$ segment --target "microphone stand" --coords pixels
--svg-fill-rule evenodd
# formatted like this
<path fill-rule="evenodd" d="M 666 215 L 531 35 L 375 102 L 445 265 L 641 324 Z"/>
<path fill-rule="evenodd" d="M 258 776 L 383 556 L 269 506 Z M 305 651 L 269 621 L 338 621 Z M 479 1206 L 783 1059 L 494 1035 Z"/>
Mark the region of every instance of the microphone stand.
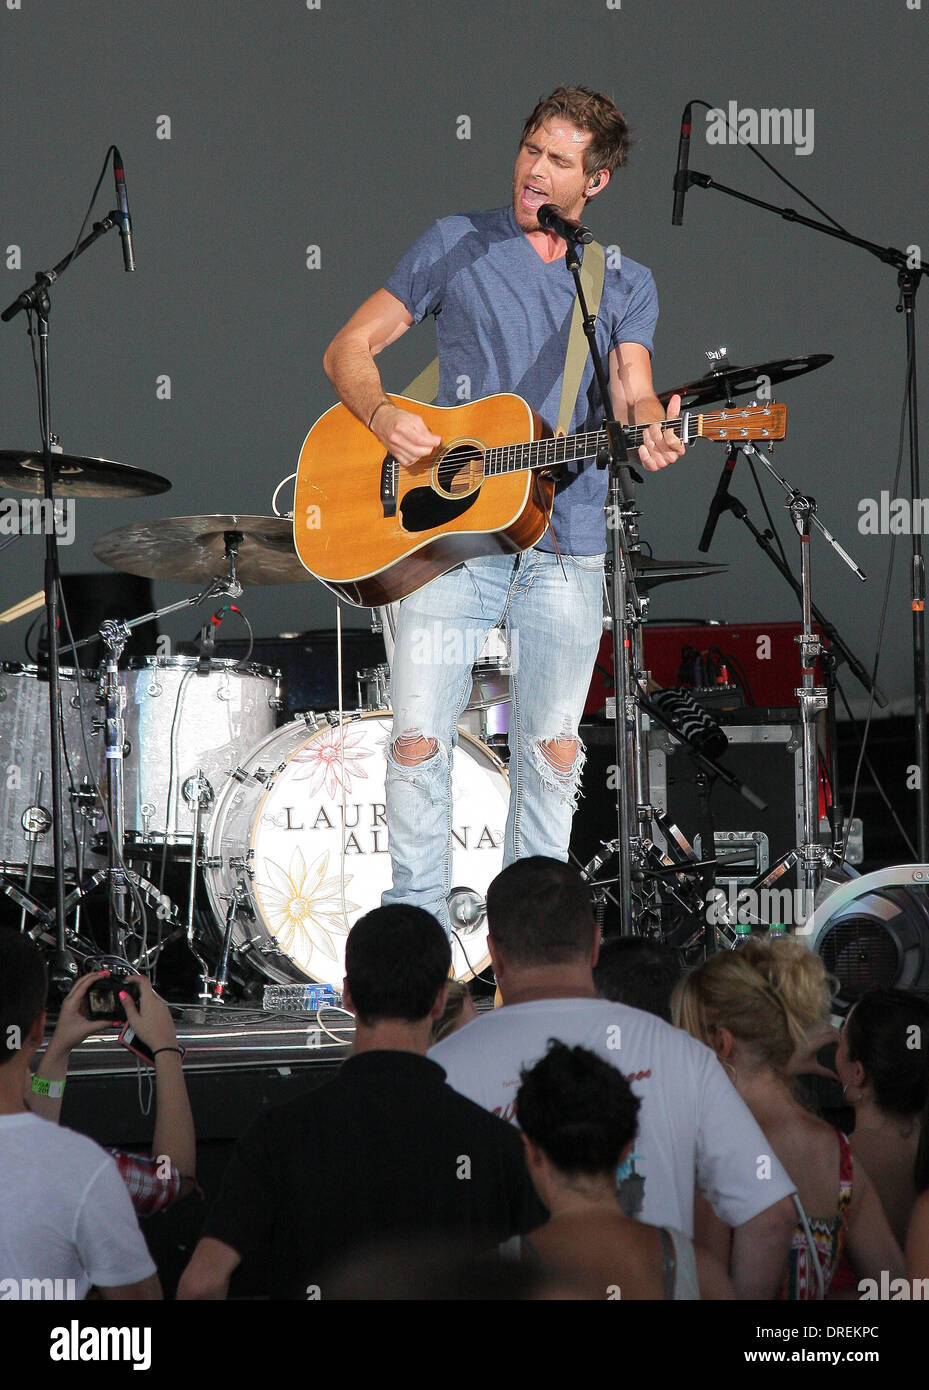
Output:
<path fill-rule="evenodd" d="M 48 344 L 51 301 L 48 290 L 72 262 L 100 237 L 119 225 L 119 212 L 111 212 L 65 257 L 50 270 L 37 272 L 32 285 L 18 296 L 0 315 L 0 320 L 7 323 L 22 310 L 34 310 L 38 323 L 40 412 L 43 455 L 44 497 L 48 504 L 47 513 L 44 579 L 46 621 L 48 634 L 50 756 L 54 869 L 56 946 L 49 982 L 62 993 L 69 989 L 77 973 L 75 962 L 66 945 L 65 869 L 62 794 L 62 755 L 59 725 L 59 705 L 60 701 L 58 607 L 60 569 L 54 519 L 54 457 L 50 415 L 49 360 Z"/>
<path fill-rule="evenodd" d="M 874 696 L 876 702 L 882 709 L 888 705 L 888 698 L 878 685 L 873 683 L 869 673 L 844 640 L 834 625 L 816 604 L 812 602 L 811 611 L 830 644 L 830 649 L 821 653 L 820 662 L 824 670 L 828 695 L 827 716 L 829 744 L 829 777 L 835 821 L 832 827 L 833 841 L 837 845 L 842 839 L 842 822 L 839 794 L 837 732 L 835 699 L 836 677 L 835 668 L 840 658 L 866 691 Z M 768 530 L 760 531 L 753 522 L 743 502 L 728 491 L 721 504 L 720 511 L 728 511 L 745 525 L 757 543 L 789 585 L 802 605 L 803 599 L 802 586 L 771 542 L 772 533 Z"/>
<path fill-rule="evenodd" d="M 815 499 L 794 488 L 775 468 L 766 452 L 745 440 L 742 446 L 748 454 L 757 457 L 784 492 L 791 519 L 800 539 L 802 631 L 797 640 L 800 649 L 802 682 L 795 690 L 800 705 L 803 753 L 803 843 L 797 854 L 799 882 L 805 905 L 813 903 L 825 870 L 841 857 L 841 846 L 834 846 L 831 856 L 824 850 L 819 837 L 818 804 L 819 771 L 815 716 L 828 708 L 827 689 L 815 685 L 815 664 L 823 651 L 819 638 L 813 631 L 813 612 L 810 550 L 813 526 L 817 529 L 860 580 L 865 581 L 867 577 L 852 558 L 818 518 Z"/>
<path fill-rule="evenodd" d="M 776 214 L 786 220 L 861 248 L 897 271 L 898 296 L 897 311 L 904 314 L 907 370 L 906 388 L 909 448 L 911 505 L 921 496 L 916 380 L 916 295 L 921 279 L 929 270 L 929 263 L 919 259 L 915 265 L 907 252 L 898 248 L 883 246 L 826 223 L 719 183 L 705 173 L 689 170 L 682 176 L 684 190 L 694 185 L 716 191 Z M 918 767 L 917 798 L 917 849 L 921 862 L 929 862 L 929 693 L 927 689 L 925 606 L 926 591 L 925 564 L 919 530 L 913 525 L 910 594 L 912 615 L 915 755 Z"/>
<path fill-rule="evenodd" d="M 565 261 L 573 279 L 603 411 L 606 442 L 595 457 L 598 469 L 609 469 L 606 515 L 612 555 L 611 597 L 615 693 L 614 730 L 616 766 L 620 773 L 617 803 L 617 833 L 619 914 L 621 935 L 630 936 L 635 932 L 632 886 L 632 852 L 639 839 L 639 770 L 636 749 L 642 745 L 638 709 L 631 689 L 626 652 L 632 650 L 631 628 L 638 630 L 643 610 L 635 585 L 630 553 L 637 540 L 635 498 L 630 480 L 642 481 L 629 463 L 622 426 L 615 420 L 607 375 L 596 342 L 596 318 L 590 315 L 580 276 L 581 265 L 577 240 L 568 240 Z"/>

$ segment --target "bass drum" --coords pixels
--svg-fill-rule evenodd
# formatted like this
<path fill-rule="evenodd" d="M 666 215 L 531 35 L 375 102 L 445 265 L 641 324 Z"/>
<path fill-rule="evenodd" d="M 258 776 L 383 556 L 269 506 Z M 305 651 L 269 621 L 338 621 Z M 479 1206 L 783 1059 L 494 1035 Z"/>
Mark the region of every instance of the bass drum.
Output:
<path fill-rule="evenodd" d="M 232 944 L 270 980 L 283 983 L 315 981 L 343 987 L 345 938 L 355 919 L 378 905 L 391 880 L 385 806 L 386 753 L 391 733 L 390 713 L 369 713 L 332 723 L 309 714 L 279 729 L 252 751 L 219 797 L 211 825 L 204 879 L 221 940 L 230 910 L 233 914 Z M 454 807 L 452 883 L 484 897 L 490 882 L 500 869 L 510 787 L 500 760 L 479 742 L 461 730 L 452 769 Z M 486 918 L 473 929 L 458 929 L 452 937 L 453 974 L 467 980 L 488 966 Z"/>

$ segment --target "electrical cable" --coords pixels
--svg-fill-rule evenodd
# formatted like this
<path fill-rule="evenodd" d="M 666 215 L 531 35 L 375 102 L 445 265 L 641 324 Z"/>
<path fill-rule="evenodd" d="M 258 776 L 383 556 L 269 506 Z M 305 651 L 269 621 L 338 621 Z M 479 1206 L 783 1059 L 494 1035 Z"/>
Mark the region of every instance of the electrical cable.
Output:
<path fill-rule="evenodd" d="M 858 790 L 875 703 L 875 691 L 887 616 L 896 550 L 897 534 L 892 532 L 890 551 L 878 625 L 874 663 L 871 675 L 871 688 L 858 762 L 856 766 L 846 832 L 842 845 L 842 856 L 841 863 L 845 861 Z M 909 394 L 914 372 L 914 357 L 911 343 L 909 348 L 899 426 L 897 463 L 892 492 L 896 495 L 902 471 Z"/>
<path fill-rule="evenodd" d="M 730 123 L 727 116 L 723 113 L 727 128 L 736 136 L 736 140 L 739 145 L 750 150 L 774 175 L 839 230 L 847 234 L 847 230 L 835 219 L 804 193 L 784 175 L 761 153 L 757 146 L 746 140 L 740 138 L 738 132 Z M 722 108 L 713 106 L 701 99 L 695 99 L 689 105 L 694 106 L 704 106 L 709 112 L 717 111 L 722 112 Z"/>
<path fill-rule="evenodd" d="M 914 862 L 918 860 L 918 855 L 916 849 L 902 823 L 897 812 L 878 777 L 869 755 L 866 752 L 864 762 L 874 785 L 892 818 L 900 834 L 908 852 Z M 861 741 L 857 721 L 852 711 L 844 689 L 837 678 L 836 686 L 841 698 L 860 749 Z"/>

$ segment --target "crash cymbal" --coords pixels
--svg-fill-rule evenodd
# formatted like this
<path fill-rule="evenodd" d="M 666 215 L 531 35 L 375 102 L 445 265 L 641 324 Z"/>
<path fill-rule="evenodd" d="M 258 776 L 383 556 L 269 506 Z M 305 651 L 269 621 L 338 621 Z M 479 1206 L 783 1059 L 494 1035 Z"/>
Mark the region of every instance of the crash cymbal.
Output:
<path fill-rule="evenodd" d="M 817 354 L 779 360 L 753 366 L 741 367 L 730 366 L 718 372 L 712 372 L 695 381 L 658 393 L 657 399 L 665 406 L 674 394 L 681 394 L 683 410 L 727 401 L 726 384 L 732 397 L 759 391 L 759 378 L 766 377 L 771 386 L 818 369 L 834 359 L 832 354 Z"/>
<path fill-rule="evenodd" d="M 93 548 L 96 557 L 115 569 L 151 578 L 197 583 L 230 571 L 229 544 L 235 547 L 235 575 L 246 586 L 309 581 L 312 577 L 296 555 L 293 540 L 293 522 L 285 517 L 228 514 L 165 518 L 147 523 L 134 523 L 100 536 Z"/>
<path fill-rule="evenodd" d="M 128 465 L 101 458 L 54 453 L 53 484 L 55 496 L 79 498 L 114 498 L 153 495 L 169 490 L 172 486 L 169 480 L 159 475 Z M 0 486 L 18 491 L 44 495 L 44 468 L 42 451 L 0 450 Z"/>
<path fill-rule="evenodd" d="M 632 563 L 636 581 L 636 586 L 639 591 L 646 592 L 661 584 L 680 580 L 700 578 L 727 572 L 729 566 L 704 562 L 683 562 L 665 561 L 639 553 L 633 553 Z"/>

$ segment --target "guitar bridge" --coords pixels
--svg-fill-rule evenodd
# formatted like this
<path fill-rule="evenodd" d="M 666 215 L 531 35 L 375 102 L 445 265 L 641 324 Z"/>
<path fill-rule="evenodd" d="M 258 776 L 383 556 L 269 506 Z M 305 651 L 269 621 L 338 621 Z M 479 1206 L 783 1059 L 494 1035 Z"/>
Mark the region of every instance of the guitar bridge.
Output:
<path fill-rule="evenodd" d="M 397 471 L 399 466 L 393 456 L 388 453 L 383 460 L 381 468 L 380 491 L 380 497 L 384 518 L 395 517 L 397 512 Z"/>

